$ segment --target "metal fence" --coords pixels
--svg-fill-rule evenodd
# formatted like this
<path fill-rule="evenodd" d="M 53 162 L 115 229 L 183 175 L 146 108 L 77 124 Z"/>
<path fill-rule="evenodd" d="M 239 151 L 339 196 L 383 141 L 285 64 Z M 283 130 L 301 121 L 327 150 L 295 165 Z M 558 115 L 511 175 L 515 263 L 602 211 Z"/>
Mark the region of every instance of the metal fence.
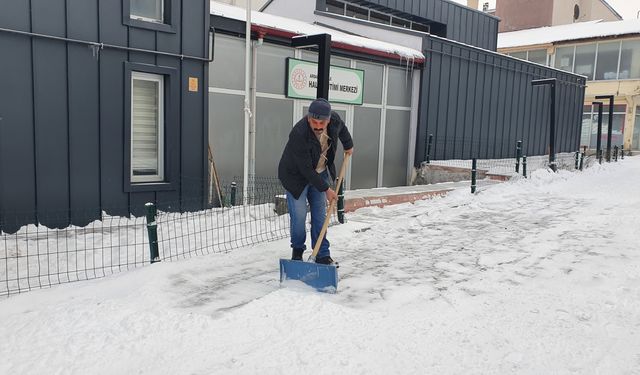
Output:
<path fill-rule="evenodd" d="M 0 296 L 7 296 L 35 289 L 65 283 L 99 278 L 138 267 L 149 265 L 151 260 L 146 217 L 112 217 L 103 212 L 100 218 L 83 227 L 70 226 L 63 229 L 51 229 L 41 225 L 26 225 L 14 233 L 0 232 Z M 246 196 L 241 183 L 220 183 L 224 206 L 192 212 L 157 212 L 157 228 L 160 260 L 169 261 L 208 253 L 223 252 L 240 247 L 287 237 L 289 232 L 289 223 L 283 189 L 276 178 L 252 178 Z M 165 201 L 166 206 L 180 206 Z"/>

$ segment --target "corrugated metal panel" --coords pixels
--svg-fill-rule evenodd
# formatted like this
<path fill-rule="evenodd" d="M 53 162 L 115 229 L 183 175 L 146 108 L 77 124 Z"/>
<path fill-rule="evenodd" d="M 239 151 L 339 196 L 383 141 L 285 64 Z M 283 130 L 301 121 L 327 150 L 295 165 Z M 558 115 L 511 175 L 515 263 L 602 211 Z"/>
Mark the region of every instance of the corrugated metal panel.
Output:
<path fill-rule="evenodd" d="M 0 225 L 4 231 L 16 230 L 22 224 L 38 221 L 52 227 L 61 227 L 70 224 L 83 225 L 98 217 L 102 210 L 115 215 L 142 214 L 142 204 L 150 201 L 176 202 L 189 199 L 189 206 L 165 205 L 163 209 L 194 209 L 194 198 L 203 195 L 207 172 L 206 157 L 207 124 L 206 75 L 207 63 L 173 57 L 109 49 L 100 50 L 99 60 L 87 46 L 40 38 L 0 32 L 0 51 L 12 51 L 0 60 L 0 167 Z M 209 1 L 181 0 L 179 6 L 172 7 L 177 25 L 175 32 L 155 31 L 128 26 L 123 23 L 123 0 L 33 0 L 4 2 L 0 14 L 0 27 L 61 37 L 196 56 L 206 56 L 206 41 L 209 22 Z M 176 164 L 172 169 L 173 177 L 180 182 L 177 189 L 158 192 L 125 192 L 123 186 L 127 170 L 123 135 L 125 111 L 124 94 L 126 89 L 124 65 L 128 61 L 178 69 L 179 89 L 171 104 L 175 107 L 166 121 L 177 131 L 171 137 L 181 142 L 177 149 L 168 149 L 168 158 Z M 197 77 L 200 83 L 198 93 L 187 92 L 188 77 Z"/>
<path fill-rule="evenodd" d="M 446 37 L 463 43 L 495 51 L 497 43 L 498 18 L 491 16 L 456 3 L 443 0 L 371 0 L 358 2 L 365 5 L 387 8 L 390 13 L 400 12 L 406 14 L 420 17 L 430 21 L 446 25 Z"/>
<path fill-rule="evenodd" d="M 531 80 L 543 78 L 558 78 L 556 107 L 557 125 L 556 148 L 558 152 L 576 151 L 579 145 L 579 139 L 585 79 L 579 76 L 515 59 L 495 53 L 463 45 L 441 38 L 431 36 L 425 38 L 424 47 L 427 58 L 422 84 L 423 95 L 421 99 L 416 164 L 424 160 L 428 135 L 433 133 L 435 140 L 431 157 L 437 159 L 470 158 L 502 158 L 515 156 L 515 141 L 523 140 L 524 154 L 541 155 L 547 153 L 550 105 L 549 87 L 531 87 Z"/>

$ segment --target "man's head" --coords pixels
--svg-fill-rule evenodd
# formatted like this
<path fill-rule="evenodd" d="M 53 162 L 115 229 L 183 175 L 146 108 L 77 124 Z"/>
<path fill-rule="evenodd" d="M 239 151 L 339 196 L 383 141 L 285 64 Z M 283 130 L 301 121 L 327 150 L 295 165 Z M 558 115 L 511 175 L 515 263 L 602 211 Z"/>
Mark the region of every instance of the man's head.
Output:
<path fill-rule="evenodd" d="M 331 113 L 331 105 L 327 100 L 322 98 L 318 98 L 311 103 L 308 110 L 308 115 L 307 115 L 309 124 L 313 131 L 318 133 L 323 131 L 328 125 L 330 121 Z"/>

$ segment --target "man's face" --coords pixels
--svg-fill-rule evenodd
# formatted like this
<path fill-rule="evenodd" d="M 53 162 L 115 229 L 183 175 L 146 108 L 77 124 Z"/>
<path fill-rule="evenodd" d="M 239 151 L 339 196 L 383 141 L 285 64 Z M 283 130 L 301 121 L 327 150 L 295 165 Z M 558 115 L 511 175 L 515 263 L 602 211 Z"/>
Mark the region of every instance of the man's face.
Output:
<path fill-rule="evenodd" d="M 310 116 L 308 116 L 308 120 L 309 124 L 313 131 L 317 134 L 321 133 L 325 130 L 328 125 L 330 121 L 329 119 L 324 120 L 318 119 L 316 119 Z"/>

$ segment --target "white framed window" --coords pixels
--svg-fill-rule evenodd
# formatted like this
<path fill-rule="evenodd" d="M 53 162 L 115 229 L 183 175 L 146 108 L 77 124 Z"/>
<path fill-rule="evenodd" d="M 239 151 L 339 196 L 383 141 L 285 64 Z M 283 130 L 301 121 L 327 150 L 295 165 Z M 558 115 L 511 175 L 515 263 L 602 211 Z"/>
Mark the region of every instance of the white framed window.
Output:
<path fill-rule="evenodd" d="M 149 22 L 164 23 L 164 0 L 130 0 L 130 16 L 131 18 Z"/>
<path fill-rule="evenodd" d="M 165 180 L 164 155 L 164 77 L 160 75 L 133 71 L 131 77 L 131 150 L 130 174 L 132 183 L 149 182 L 161 182 Z"/>

